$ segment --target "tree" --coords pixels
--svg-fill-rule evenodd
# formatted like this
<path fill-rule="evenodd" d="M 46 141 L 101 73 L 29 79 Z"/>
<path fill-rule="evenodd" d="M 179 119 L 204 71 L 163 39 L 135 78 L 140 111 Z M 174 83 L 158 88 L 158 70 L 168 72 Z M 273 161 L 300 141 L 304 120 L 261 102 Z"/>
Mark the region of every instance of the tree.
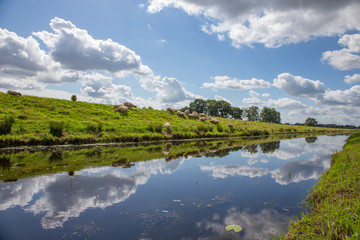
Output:
<path fill-rule="evenodd" d="M 259 119 L 259 108 L 256 106 L 251 106 L 245 110 L 245 114 L 248 120 L 251 121 L 259 121 L 260 117 Z"/>
<path fill-rule="evenodd" d="M 206 101 L 202 99 L 195 99 L 194 101 L 189 104 L 189 109 L 191 112 L 195 111 L 199 113 L 205 113 L 206 111 Z"/>
<path fill-rule="evenodd" d="M 280 123 L 281 121 L 280 112 L 278 112 L 273 108 L 264 107 L 261 112 L 260 115 L 260 121 L 263 122 L 276 123 Z"/>
<path fill-rule="evenodd" d="M 317 126 L 318 124 L 317 120 L 313 118 L 307 118 L 304 124 L 306 126 Z"/>
<path fill-rule="evenodd" d="M 223 100 L 219 100 L 221 101 L 216 101 L 216 106 L 218 111 L 218 115 L 221 117 L 227 118 L 231 115 L 232 109 L 231 104 Z"/>
<path fill-rule="evenodd" d="M 218 113 L 217 105 L 216 102 L 218 101 L 214 100 L 206 100 L 206 114 L 210 116 L 219 116 Z"/>
<path fill-rule="evenodd" d="M 234 119 L 240 119 L 241 121 L 243 113 L 243 109 L 241 109 L 238 107 L 232 107 L 231 114 Z"/>

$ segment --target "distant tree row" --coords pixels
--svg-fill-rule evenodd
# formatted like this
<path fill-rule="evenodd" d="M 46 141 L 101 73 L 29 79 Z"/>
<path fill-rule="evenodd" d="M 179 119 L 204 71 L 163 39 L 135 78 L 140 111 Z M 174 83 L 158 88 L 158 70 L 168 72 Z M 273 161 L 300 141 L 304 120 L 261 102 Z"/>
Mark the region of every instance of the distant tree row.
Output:
<path fill-rule="evenodd" d="M 278 112 L 273 108 L 264 107 L 261 111 L 257 106 L 250 106 L 252 107 L 242 109 L 238 107 L 234 107 L 229 103 L 223 100 L 210 100 L 196 99 L 188 105 L 189 106 L 182 108 L 181 111 L 189 110 L 190 112 L 195 111 L 199 113 L 204 113 L 210 116 L 219 117 L 238 119 L 246 118 L 250 121 L 257 121 L 273 123 L 280 123 L 281 121 L 280 112 Z"/>
<path fill-rule="evenodd" d="M 328 124 L 319 124 L 317 120 L 313 118 L 307 118 L 304 124 L 300 123 L 295 123 L 295 125 L 313 126 L 324 127 L 332 128 L 336 128 L 353 129 L 360 128 L 353 125 L 346 125 Z"/>

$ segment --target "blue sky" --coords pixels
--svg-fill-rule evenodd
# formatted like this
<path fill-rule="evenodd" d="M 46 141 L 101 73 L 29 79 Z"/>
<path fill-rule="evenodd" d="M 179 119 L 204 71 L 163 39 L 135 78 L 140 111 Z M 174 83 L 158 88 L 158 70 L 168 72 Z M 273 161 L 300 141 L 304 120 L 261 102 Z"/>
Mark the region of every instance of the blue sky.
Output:
<path fill-rule="evenodd" d="M 322 123 L 331 123 L 360 125 L 360 8 L 360 1 L 310 0 L 289 1 L 285 0 L 226 0 L 222 1 L 206 0 L 102 0 L 62 0 L 0 0 L 0 91 L 5 92 L 10 89 L 20 91 L 24 94 L 69 99 L 72 94 L 77 94 L 78 100 L 112 104 L 129 101 L 141 107 L 152 107 L 158 109 L 186 106 L 196 98 L 226 100 L 234 106 L 244 108 L 252 105 L 272 107 L 281 112 L 282 123 L 302 123 L 310 116 Z"/>

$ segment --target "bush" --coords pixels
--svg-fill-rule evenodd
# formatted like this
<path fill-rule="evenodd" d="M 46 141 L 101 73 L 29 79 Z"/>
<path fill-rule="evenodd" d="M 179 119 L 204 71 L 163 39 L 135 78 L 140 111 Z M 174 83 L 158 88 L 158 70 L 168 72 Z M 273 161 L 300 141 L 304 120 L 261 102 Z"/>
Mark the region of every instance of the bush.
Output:
<path fill-rule="evenodd" d="M 93 123 L 89 123 L 86 128 L 87 131 L 93 133 L 98 133 L 102 132 L 102 128 L 103 124 L 99 122 L 100 123 L 95 124 Z"/>
<path fill-rule="evenodd" d="M 12 125 L 13 125 L 15 121 L 14 120 L 12 116 L 10 117 L 4 117 L 4 121 L 0 122 L 0 135 L 4 135 L 12 133 L 11 132 Z"/>
<path fill-rule="evenodd" d="M 54 136 L 59 137 L 63 136 L 64 122 L 59 122 L 54 121 L 50 122 L 50 134 Z"/>
<path fill-rule="evenodd" d="M 163 128 L 163 125 L 159 123 L 157 124 L 152 124 L 148 125 L 148 128 L 147 128 L 149 131 L 155 133 L 153 132 L 161 133 Z"/>
<path fill-rule="evenodd" d="M 219 124 L 218 126 L 217 124 L 217 131 L 219 132 L 223 132 L 224 131 L 223 127 Z"/>

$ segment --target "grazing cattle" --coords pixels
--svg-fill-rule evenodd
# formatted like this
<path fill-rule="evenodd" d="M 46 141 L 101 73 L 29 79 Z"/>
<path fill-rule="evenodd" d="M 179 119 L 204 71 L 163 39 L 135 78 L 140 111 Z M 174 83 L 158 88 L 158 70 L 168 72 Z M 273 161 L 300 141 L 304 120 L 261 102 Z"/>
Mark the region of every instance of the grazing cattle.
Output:
<path fill-rule="evenodd" d="M 129 102 L 126 102 L 123 104 L 129 108 L 137 108 L 137 106 Z"/>
<path fill-rule="evenodd" d="M 199 117 L 198 113 L 194 111 L 193 113 L 189 114 L 188 115 L 189 118 L 195 119 L 199 119 Z"/>
<path fill-rule="evenodd" d="M 177 112 L 178 117 L 181 117 L 185 119 L 185 115 L 184 112 L 178 111 Z"/>
<path fill-rule="evenodd" d="M 219 124 L 219 120 L 214 118 L 210 118 L 210 120 L 209 121 L 214 124 Z"/>
<path fill-rule="evenodd" d="M 116 110 L 115 108 L 115 112 L 118 112 L 124 115 L 127 115 L 128 111 L 128 107 L 124 106 L 122 106 L 118 107 Z"/>
<path fill-rule="evenodd" d="M 14 91 L 10 90 L 8 90 L 7 94 L 15 96 L 21 96 L 21 93 L 19 92 Z"/>
<path fill-rule="evenodd" d="M 119 107 L 126 106 L 123 104 L 117 104 L 119 105 L 114 105 L 114 108 L 115 110 L 119 108 Z"/>
<path fill-rule="evenodd" d="M 171 128 L 171 125 L 167 122 L 165 122 L 164 126 L 167 130 L 170 134 L 172 130 Z"/>

